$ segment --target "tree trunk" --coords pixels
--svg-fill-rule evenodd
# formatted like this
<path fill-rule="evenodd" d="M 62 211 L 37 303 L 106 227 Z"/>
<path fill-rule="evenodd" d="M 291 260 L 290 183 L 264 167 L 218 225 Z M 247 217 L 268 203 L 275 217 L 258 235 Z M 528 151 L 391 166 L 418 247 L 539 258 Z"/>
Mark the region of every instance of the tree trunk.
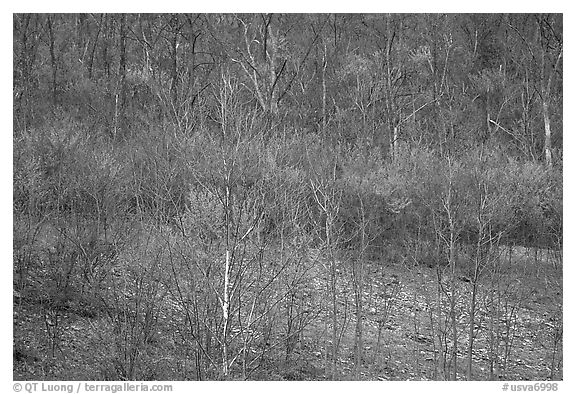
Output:
<path fill-rule="evenodd" d="M 548 97 L 542 99 L 542 105 L 544 121 L 545 134 L 544 145 L 546 166 L 550 168 L 552 167 L 552 159 L 551 136 L 551 130 L 548 100 Z"/>
<path fill-rule="evenodd" d="M 363 285 L 363 263 L 362 258 L 357 262 L 355 269 L 356 273 L 354 278 L 356 315 L 355 340 L 355 352 L 354 357 L 355 359 L 354 376 L 357 381 L 359 376 L 360 367 L 362 363 L 363 353 L 363 305 L 362 301 Z"/>
<path fill-rule="evenodd" d="M 326 117 L 326 91 L 327 93 L 326 84 L 326 79 L 327 57 L 327 49 L 325 44 L 324 46 L 324 54 L 322 70 L 322 132 L 325 137 L 326 135 L 326 128 L 327 124 Z"/>
<path fill-rule="evenodd" d="M 353 279 L 355 298 L 356 315 L 355 350 L 354 359 L 355 357 L 354 374 L 355 379 L 358 380 L 363 358 L 363 291 L 364 285 L 363 278 L 365 252 L 368 247 L 368 242 L 366 239 L 366 216 L 362 199 L 360 196 L 360 213 L 361 221 L 360 226 L 361 244 L 361 248 L 358 260 L 353 266 Z"/>
<path fill-rule="evenodd" d="M 49 15 L 47 18 L 47 23 L 49 35 L 50 43 L 49 49 L 51 61 L 52 71 L 52 94 L 53 104 L 56 105 L 57 103 L 57 63 L 55 53 L 55 39 L 53 28 L 53 24 L 52 20 Z"/>
<path fill-rule="evenodd" d="M 450 310 L 452 333 L 452 361 L 453 363 L 452 380 L 457 381 L 457 376 L 458 354 L 457 350 L 458 346 L 456 310 L 456 243 L 457 237 L 455 225 L 455 221 L 453 217 L 454 212 L 452 206 L 452 174 L 450 172 L 449 187 L 445 202 L 445 208 L 447 216 L 449 229 L 448 245 L 448 260 L 450 268 L 451 279 Z M 447 165 L 452 166 L 451 161 L 449 160 Z"/>
<path fill-rule="evenodd" d="M 224 284 L 222 300 L 223 323 L 222 334 L 222 372 L 225 378 L 229 374 L 228 363 L 228 350 L 227 335 L 229 328 L 229 287 L 230 279 L 231 257 L 232 259 L 231 249 L 230 232 L 232 224 L 231 212 L 232 210 L 232 198 L 229 184 L 231 179 L 227 178 L 228 185 L 226 186 L 225 201 L 225 224 L 226 232 L 225 237 L 226 248 L 225 261 Z"/>
<path fill-rule="evenodd" d="M 225 377 L 229 374 L 228 365 L 228 355 L 227 336 L 229 321 L 229 295 L 228 290 L 229 286 L 230 266 L 231 254 L 229 249 L 226 250 L 225 265 L 224 287 L 223 296 L 223 302 L 222 306 L 223 314 L 223 321 L 222 344 L 222 372 Z"/>
<path fill-rule="evenodd" d="M 108 51 L 110 31 L 111 23 L 111 19 L 109 15 L 103 13 L 103 21 L 104 27 L 102 52 L 101 57 L 102 55 L 104 70 L 107 79 L 111 78 L 110 77 L 110 66 L 109 51 Z"/>
<path fill-rule="evenodd" d="M 555 74 L 559 67 L 563 54 L 563 47 L 561 43 L 560 46 L 559 51 L 556 57 L 556 61 L 547 67 L 547 44 L 544 35 L 543 19 L 537 17 L 537 26 L 539 34 L 539 38 L 541 47 L 540 82 L 540 92 L 542 104 L 543 117 L 545 133 L 544 140 L 545 161 L 548 168 L 552 167 L 551 125 L 549 109 L 549 106 L 552 93 L 552 87 Z M 546 70 L 549 69 L 549 73 L 546 78 Z M 547 25 L 551 28 L 553 26 Z"/>
<path fill-rule="evenodd" d="M 468 349 L 467 372 L 467 379 L 472 381 L 472 361 L 474 340 L 476 304 L 477 290 L 481 267 L 484 260 L 487 256 L 482 245 L 482 241 L 485 233 L 485 227 L 479 218 L 478 235 L 478 239 L 476 247 L 476 254 L 475 259 L 474 274 L 472 278 L 472 288 L 469 313 L 469 328 Z M 483 203 L 480 208 L 484 208 Z"/>
<path fill-rule="evenodd" d="M 20 24 L 21 32 L 20 43 L 21 41 L 21 50 L 19 62 L 19 68 L 21 71 L 21 94 L 18 101 L 20 117 L 22 118 L 23 129 L 26 130 L 28 126 L 30 115 L 29 97 L 31 89 L 30 86 L 30 82 L 32 70 L 31 63 L 30 45 L 28 40 L 29 36 L 29 27 L 31 22 L 32 16 L 31 14 L 23 14 L 23 20 Z"/>
<path fill-rule="evenodd" d="M 88 74 L 89 72 L 88 78 L 91 79 L 93 78 L 93 69 L 96 51 L 98 44 L 98 42 L 102 28 L 103 20 L 103 14 L 101 14 L 99 23 L 98 24 L 98 29 L 96 35 L 95 41 L 91 52 L 88 67 Z"/>
<path fill-rule="evenodd" d="M 456 303 L 456 262 L 454 258 L 454 234 L 453 229 L 451 229 L 450 240 L 450 249 L 449 253 L 450 257 L 451 273 L 451 287 L 450 308 L 451 312 L 452 334 L 452 343 L 453 341 L 452 355 L 453 365 L 452 380 L 457 381 L 457 344 L 458 340 L 457 335 Z"/>
<path fill-rule="evenodd" d="M 123 111 L 125 99 L 125 89 L 126 63 L 126 14 L 122 14 L 120 18 L 120 58 L 118 72 L 118 82 L 116 87 L 115 100 L 114 128 L 113 133 L 116 138 L 118 131 L 122 129 L 123 117 Z"/>
<path fill-rule="evenodd" d="M 391 158 L 394 158 L 397 150 L 398 132 L 398 125 L 396 117 L 397 107 L 395 104 L 394 89 L 394 79 L 393 75 L 394 71 L 392 54 L 392 50 L 396 36 L 396 29 L 392 27 L 393 19 L 392 14 L 386 14 L 386 50 L 385 54 L 386 58 L 386 91 L 385 95 L 387 119 L 389 150 L 389 154 Z"/>
<path fill-rule="evenodd" d="M 338 354 L 338 337 L 337 314 L 337 305 L 336 286 L 337 282 L 336 273 L 336 262 L 333 253 L 332 249 L 330 252 L 331 256 L 330 267 L 330 277 L 332 304 L 332 380 L 336 379 L 337 364 Z M 332 245 L 329 246 L 332 248 Z"/>
<path fill-rule="evenodd" d="M 126 74 L 126 14 L 122 14 L 120 21 L 120 55 L 119 70 L 118 74 L 123 84 Z"/>
<path fill-rule="evenodd" d="M 472 366 L 473 346 L 474 336 L 475 314 L 476 306 L 477 284 L 477 278 L 473 278 L 473 287 L 471 296 L 469 318 L 469 324 L 470 326 L 469 330 L 468 353 L 467 378 L 469 381 L 472 380 Z"/>
<path fill-rule="evenodd" d="M 177 14 L 174 14 L 171 21 L 173 32 L 171 44 L 172 59 L 171 66 L 171 95 L 173 111 L 173 116 L 178 117 L 179 110 L 178 112 L 179 105 L 178 100 L 178 65 L 177 61 L 178 35 L 178 18 Z"/>

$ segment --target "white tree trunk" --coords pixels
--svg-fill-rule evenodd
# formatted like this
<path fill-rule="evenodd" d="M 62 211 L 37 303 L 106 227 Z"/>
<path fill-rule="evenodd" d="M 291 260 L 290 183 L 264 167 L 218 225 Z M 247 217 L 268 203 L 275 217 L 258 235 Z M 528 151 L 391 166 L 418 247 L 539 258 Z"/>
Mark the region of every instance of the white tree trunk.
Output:
<path fill-rule="evenodd" d="M 551 130 L 549 110 L 548 104 L 548 100 L 544 99 L 542 103 L 543 107 L 544 126 L 545 130 L 545 136 L 544 145 L 546 165 L 548 167 L 552 167 L 551 136 Z"/>
<path fill-rule="evenodd" d="M 225 265 L 224 287 L 222 309 L 223 309 L 223 313 L 222 354 L 222 371 L 224 376 L 227 376 L 229 372 L 228 369 L 228 356 L 227 339 L 227 335 L 229 320 L 229 295 L 228 291 L 229 283 L 229 277 L 230 263 L 231 255 L 230 250 L 226 250 Z"/>

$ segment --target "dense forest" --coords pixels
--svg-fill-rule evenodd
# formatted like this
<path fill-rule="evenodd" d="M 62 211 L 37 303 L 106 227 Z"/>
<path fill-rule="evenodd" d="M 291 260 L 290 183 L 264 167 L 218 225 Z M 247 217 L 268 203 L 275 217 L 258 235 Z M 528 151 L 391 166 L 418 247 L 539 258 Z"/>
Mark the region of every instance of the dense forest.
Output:
<path fill-rule="evenodd" d="M 13 246 L 14 380 L 562 380 L 562 305 L 563 15 L 553 14 L 13 14 Z"/>

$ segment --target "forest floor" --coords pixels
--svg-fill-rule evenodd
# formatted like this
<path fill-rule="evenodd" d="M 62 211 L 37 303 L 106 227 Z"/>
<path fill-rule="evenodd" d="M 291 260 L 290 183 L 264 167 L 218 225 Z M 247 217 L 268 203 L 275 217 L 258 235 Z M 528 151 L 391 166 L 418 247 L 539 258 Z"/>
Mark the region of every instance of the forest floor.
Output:
<path fill-rule="evenodd" d="M 371 262 L 366 267 L 367 283 L 364 294 L 365 315 L 364 326 L 364 362 L 359 371 L 359 380 L 442 380 L 446 378 L 444 371 L 450 371 L 451 355 L 450 332 L 448 338 L 447 367 L 441 367 L 438 330 L 431 331 L 431 307 L 437 294 L 437 269 L 426 265 L 390 264 Z M 501 278 L 506 290 L 507 300 L 500 316 L 500 366 L 495 368 L 494 379 L 517 380 L 562 380 L 562 267 L 553 264 L 546 258 L 534 259 L 529 251 L 516 247 L 510 264 Z M 51 326 L 50 316 L 41 300 L 21 296 L 14 292 L 14 380 L 96 380 L 113 379 L 117 372 L 112 365 L 105 365 L 106 353 L 115 344 L 106 342 L 105 319 L 78 309 L 61 311 L 57 327 Z M 290 363 L 272 360 L 253 378 L 268 380 L 331 380 L 330 362 L 325 355 L 330 345 L 325 322 L 320 317 L 306 327 L 302 341 L 292 356 Z M 355 324 L 352 292 L 339 294 L 339 318 L 342 335 L 335 379 L 352 380 L 354 376 L 354 336 Z M 488 300 L 484 281 L 479 290 L 472 372 L 474 380 L 490 380 L 489 318 L 485 313 Z M 469 307 L 471 283 L 462 278 L 458 283 L 460 296 L 457 302 L 458 326 L 457 379 L 466 380 Z M 185 355 L 180 355 L 166 333 L 166 346 L 161 340 L 157 355 L 151 354 L 142 363 L 167 363 L 165 376 L 141 374 L 144 379 L 183 380 L 186 375 Z M 342 288 L 350 288 L 344 268 L 338 277 Z M 56 330 L 58 339 L 51 336 Z"/>
<path fill-rule="evenodd" d="M 435 315 L 431 310 L 437 290 L 437 268 L 424 265 L 412 266 L 374 262 L 368 265 L 367 277 L 371 278 L 371 286 L 365 291 L 364 364 L 359 373 L 360 380 L 443 380 L 447 378 L 439 361 L 439 350 L 438 330 L 432 333 L 430 319 Z M 543 250 L 535 261 L 533 251 L 515 247 L 512 258 L 500 277 L 502 292 L 507 299 L 501 303 L 500 329 L 499 365 L 494 365 L 493 380 L 562 380 L 562 268 L 543 257 Z M 488 286 L 485 279 L 478 289 L 472 371 L 473 380 L 490 380 L 490 322 L 487 314 Z M 462 275 L 458 284 L 458 298 L 456 303 L 458 335 L 457 366 L 457 380 L 466 380 L 466 373 L 469 331 L 469 305 L 473 285 Z M 345 324 L 340 351 L 338 379 L 349 380 L 353 378 L 354 362 L 354 337 L 355 323 L 352 297 L 350 295 L 347 306 L 341 306 L 341 310 L 348 309 L 349 322 Z M 326 332 L 321 323 L 308 328 L 307 338 Z M 451 363 L 450 322 L 448 322 L 448 339 L 447 364 Z M 331 379 L 330 369 L 311 368 L 323 371 L 322 379 Z M 382 310 L 385 298 L 389 306 L 388 315 Z M 326 361 L 317 358 L 316 366 L 324 366 Z M 305 365 L 310 355 L 304 355 L 301 362 Z M 319 341 L 309 347 L 318 350 Z M 300 376 L 307 380 L 313 376 Z"/>

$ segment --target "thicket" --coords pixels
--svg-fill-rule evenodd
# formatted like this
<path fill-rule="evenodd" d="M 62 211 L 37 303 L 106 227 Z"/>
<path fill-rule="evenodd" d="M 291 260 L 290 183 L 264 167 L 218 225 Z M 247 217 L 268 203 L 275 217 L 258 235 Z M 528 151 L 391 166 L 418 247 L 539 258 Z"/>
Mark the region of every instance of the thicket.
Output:
<path fill-rule="evenodd" d="M 159 379 L 276 378 L 273 368 L 291 368 L 290 361 L 306 346 L 322 351 L 326 378 L 343 378 L 337 363 L 349 320 L 354 319 L 354 378 L 367 362 L 364 346 L 369 263 L 426 265 L 437 270 L 436 293 L 430 295 L 430 323 L 434 333 L 436 378 L 457 379 L 459 345 L 468 352 L 465 373 L 473 380 L 472 359 L 480 310 L 489 316 L 492 334 L 501 332 L 503 302 L 511 291 L 503 271 L 503 249 L 519 246 L 557 254 L 562 248 L 562 17 L 555 15 L 51 15 L 14 14 L 14 287 L 17 305 L 28 302 L 42 307 L 52 358 L 63 353 L 63 315 L 73 313 L 93 321 L 98 363 L 77 373 L 87 379 Z M 497 347 L 505 340 L 492 340 L 490 379 L 502 376 L 509 353 Z M 467 298 L 467 322 L 458 321 L 458 299 Z M 324 325 L 323 338 L 315 338 L 309 328 L 320 320 Z M 377 312 L 385 317 L 394 296 L 387 295 Z M 354 318 L 341 313 L 341 302 L 351 299 Z M 23 359 L 29 351 L 15 338 L 15 357 Z M 471 283 L 470 294 L 461 284 L 461 276 Z M 379 319 L 378 346 L 386 319 Z M 557 367 L 552 358 L 551 377 Z"/>

